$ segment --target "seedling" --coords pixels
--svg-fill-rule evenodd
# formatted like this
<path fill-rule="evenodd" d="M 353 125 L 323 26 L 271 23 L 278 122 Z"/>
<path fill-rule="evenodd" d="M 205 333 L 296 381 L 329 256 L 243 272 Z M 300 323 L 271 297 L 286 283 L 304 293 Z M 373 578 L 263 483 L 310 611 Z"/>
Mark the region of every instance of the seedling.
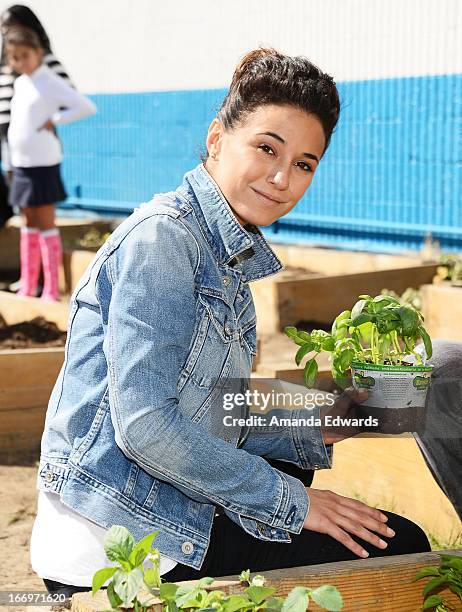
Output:
<path fill-rule="evenodd" d="M 94 573 L 92 589 L 93 594 L 99 591 L 108 580 L 107 595 L 112 609 L 131 608 L 136 612 L 145 612 L 155 603 L 160 601 L 165 612 L 177 612 L 181 610 L 220 612 L 305 612 L 311 599 L 324 609 L 335 612 L 343 608 L 342 598 L 336 587 L 329 585 L 323 585 L 315 589 L 300 586 L 293 588 L 286 598 L 274 596 L 276 589 L 265 586 L 265 576 L 257 575 L 251 578 L 249 569 L 239 575 L 240 582 L 247 585 L 242 594 L 229 595 L 222 591 L 210 588 L 215 579 L 206 577 L 191 585 L 162 582 L 159 572 L 160 552 L 151 546 L 158 532 L 150 534 L 137 543 L 130 532 L 124 527 L 115 525 L 110 528 L 105 539 L 105 551 L 108 558 L 117 564 L 113 567 L 104 568 Z M 141 603 L 140 589 L 145 591 L 149 598 Z"/>

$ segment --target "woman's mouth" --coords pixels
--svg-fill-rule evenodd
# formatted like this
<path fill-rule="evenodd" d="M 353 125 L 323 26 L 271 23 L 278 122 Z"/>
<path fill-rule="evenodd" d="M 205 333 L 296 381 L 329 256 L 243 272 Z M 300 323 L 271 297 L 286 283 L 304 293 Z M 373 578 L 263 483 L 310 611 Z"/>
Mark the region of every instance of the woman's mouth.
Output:
<path fill-rule="evenodd" d="M 251 186 L 252 191 L 256 194 L 259 199 L 266 203 L 273 204 L 273 205 L 284 204 L 286 203 L 286 201 L 276 197 L 260 191 L 252 187 Z"/>

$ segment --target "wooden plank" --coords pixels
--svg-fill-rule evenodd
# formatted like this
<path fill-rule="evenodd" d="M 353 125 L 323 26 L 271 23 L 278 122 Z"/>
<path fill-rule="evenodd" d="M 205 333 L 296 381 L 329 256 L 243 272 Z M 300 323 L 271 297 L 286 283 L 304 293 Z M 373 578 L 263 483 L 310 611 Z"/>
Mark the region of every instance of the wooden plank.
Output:
<path fill-rule="evenodd" d="M 295 245 L 287 245 L 271 244 L 276 254 L 286 266 L 301 267 L 328 275 L 348 274 L 406 267 L 414 267 L 421 263 L 420 254 L 404 255 L 397 255 L 344 250 Z"/>
<path fill-rule="evenodd" d="M 301 320 L 314 321 L 330 324 L 341 311 L 352 307 L 360 294 L 368 293 L 372 295 L 379 294 L 383 288 L 391 289 L 400 294 L 408 287 L 419 287 L 431 281 L 436 271 L 436 264 L 426 264 L 420 266 L 336 276 L 317 277 L 301 280 L 283 280 L 276 283 L 278 292 L 277 301 L 277 306 L 279 314 L 279 329 L 283 330 L 286 325 L 292 325 Z"/>
<path fill-rule="evenodd" d="M 0 350 L 0 393 L 10 389 L 43 387 L 53 385 L 58 375 L 60 369 L 64 360 L 64 347 L 59 347 L 55 348 L 50 348 Z"/>
<path fill-rule="evenodd" d="M 422 588 L 426 581 L 412 582 L 412 578 L 418 570 L 427 565 L 437 565 L 440 557 L 435 553 L 416 554 L 332 563 L 275 570 L 264 572 L 268 586 L 276 588 L 276 595 L 285 596 L 294 586 L 304 586 L 315 588 L 324 584 L 331 584 L 337 587 L 341 593 L 344 601 L 343 612 L 415 612 L 422 607 Z M 110 608 L 105 592 L 100 592 L 94 597 L 89 593 L 78 593 L 73 596 L 71 611 L 76 612 L 97 612 Z M 220 577 L 212 586 L 223 590 L 228 593 L 241 593 L 244 587 L 233 577 Z M 460 600 L 446 589 L 440 592 L 457 610 L 461 610 Z M 320 610 L 319 606 L 310 601 L 310 610 Z M 462 551 L 443 551 L 449 553 L 462 555 Z M 150 609 L 160 612 L 160 604 Z"/>
<path fill-rule="evenodd" d="M 68 297 L 62 295 L 59 302 L 44 301 L 38 298 L 18 296 L 8 292 L 0 291 L 0 312 L 8 324 L 12 324 L 26 321 L 38 316 L 43 316 L 48 320 L 54 322 L 62 330 L 67 330 L 69 304 L 68 306 Z"/>
<path fill-rule="evenodd" d="M 455 341 L 462 341 L 462 287 L 453 287 L 445 283 L 426 285 L 421 288 L 422 294 L 422 311 L 425 318 L 425 325 L 432 338 L 437 339 L 447 339 Z"/>

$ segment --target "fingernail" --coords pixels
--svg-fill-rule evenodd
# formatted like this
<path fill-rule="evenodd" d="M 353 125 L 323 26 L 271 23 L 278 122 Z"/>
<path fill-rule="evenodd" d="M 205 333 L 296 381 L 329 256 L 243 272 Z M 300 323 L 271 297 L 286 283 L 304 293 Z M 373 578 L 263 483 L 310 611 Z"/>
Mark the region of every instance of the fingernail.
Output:
<path fill-rule="evenodd" d="M 364 559 L 365 558 L 369 557 L 369 553 L 365 550 L 364 549 L 361 551 L 361 555 Z"/>
<path fill-rule="evenodd" d="M 384 548 L 385 548 L 389 545 L 386 542 L 380 539 L 379 541 L 379 545 Z"/>
<path fill-rule="evenodd" d="M 391 530 L 393 529 L 387 528 L 387 535 L 390 535 L 388 536 L 393 537 L 395 535 L 395 531 Z"/>
<path fill-rule="evenodd" d="M 387 522 L 388 520 L 388 516 L 383 514 L 381 514 L 381 519 L 383 522 Z"/>

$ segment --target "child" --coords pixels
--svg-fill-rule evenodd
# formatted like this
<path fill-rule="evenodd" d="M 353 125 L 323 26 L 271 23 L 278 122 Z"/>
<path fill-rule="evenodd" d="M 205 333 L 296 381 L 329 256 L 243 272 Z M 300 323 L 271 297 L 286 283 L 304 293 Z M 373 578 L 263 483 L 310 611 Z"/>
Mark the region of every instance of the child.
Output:
<path fill-rule="evenodd" d="M 21 274 L 19 295 L 32 296 L 36 295 L 41 258 L 43 268 L 44 286 L 41 298 L 47 300 L 59 300 L 58 274 L 62 253 L 59 231 L 55 226 L 55 204 L 67 197 L 60 177 L 60 163 L 62 159 L 61 145 L 54 126 L 72 122 L 95 113 L 97 109 L 92 102 L 77 92 L 42 62 L 44 52 L 36 32 L 25 28 L 15 27 L 9 30 L 5 37 L 5 51 L 11 69 L 21 75 L 14 83 L 14 94 L 11 105 L 11 115 L 8 133 L 8 142 L 13 173 L 10 194 L 11 204 L 20 208 L 25 220 L 25 226 L 21 230 L 20 244 Z"/>

